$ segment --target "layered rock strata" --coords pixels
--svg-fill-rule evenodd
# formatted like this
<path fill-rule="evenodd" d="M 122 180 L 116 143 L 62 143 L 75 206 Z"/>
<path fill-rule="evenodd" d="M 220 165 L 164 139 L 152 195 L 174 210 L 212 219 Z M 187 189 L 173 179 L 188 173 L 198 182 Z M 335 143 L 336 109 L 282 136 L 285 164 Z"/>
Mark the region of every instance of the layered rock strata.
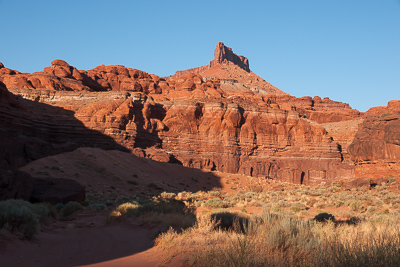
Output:
<path fill-rule="evenodd" d="M 4 68 L 0 68 L 0 87 L 4 83 L 1 93 L 0 122 L 3 129 L 2 136 L 6 141 L 1 146 L 1 159 L 4 166 L 18 167 L 29 161 L 45 156 L 73 150 L 82 146 L 88 146 L 129 151 L 137 155 L 160 161 L 176 163 L 191 167 L 257 176 L 312 185 L 325 184 L 337 179 L 354 177 L 354 165 L 344 157 L 342 148 L 319 123 L 335 122 L 360 118 L 363 114 L 342 103 L 316 97 L 296 98 L 284 93 L 250 71 L 247 59 L 233 54 L 232 50 L 219 43 L 213 60 L 209 65 L 198 68 L 195 72 L 186 71 L 166 79 L 137 70 L 120 66 L 100 66 L 88 71 L 79 70 L 62 60 L 56 60 L 42 72 L 27 74 Z"/>
<path fill-rule="evenodd" d="M 248 104 L 223 101 L 189 100 L 183 101 L 162 99 L 154 100 L 151 96 L 141 93 L 115 92 L 94 92 L 88 93 L 47 91 L 23 89 L 10 91 L 23 97 L 19 99 L 30 114 L 38 107 L 34 104 L 57 105 L 60 109 L 72 112 L 73 116 L 60 119 L 58 114 L 47 115 L 48 121 L 58 121 L 47 125 L 36 125 L 41 133 L 46 131 L 56 135 L 65 143 L 106 147 L 107 143 L 93 136 L 93 131 L 102 136 L 111 137 L 116 144 L 138 155 L 168 162 L 174 162 L 190 167 L 257 176 L 312 185 L 329 183 L 338 177 L 345 178 L 354 176 L 353 166 L 342 162 L 342 155 L 337 145 L 322 126 L 302 117 L 296 112 Z M 37 151 L 37 147 L 24 146 L 28 156 Z M 36 100 L 27 104 L 24 98 Z M 86 133 L 80 129 L 90 129 Z M 40 135 L 45 137 L 52 134 Z"/>
<path fill-rule="evenodd" d="M 352 159 L 356 166 L 356 177 L 365 177 L 376 178 L 381 177 L 396 176 L 400 175 L 400 112 L 392 114 L 384 113 L 384 116 L 368 116 L 360 126 L 360 129 L 357 133 L 352 143 L 348 149 Z"/>

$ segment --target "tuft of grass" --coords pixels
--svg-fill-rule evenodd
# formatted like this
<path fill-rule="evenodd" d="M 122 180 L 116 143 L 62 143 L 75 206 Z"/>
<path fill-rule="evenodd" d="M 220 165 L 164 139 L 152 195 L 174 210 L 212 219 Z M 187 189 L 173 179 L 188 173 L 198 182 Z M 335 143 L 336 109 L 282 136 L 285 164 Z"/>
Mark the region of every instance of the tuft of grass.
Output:
<path fill-rule="evenodd" d="M 224 208 L 225 206 L 222 200 L 218 198 L 212 198 L 210 199 L 209 199 L 204 203 L 204 207 L 213 209 L 214 208 Z"/>
<path fill-rule="evenodd" d="M 207 216 L 199 217 L 197 223 L 192 227 L 180 233 L 171 230 L 159 236 L 155 241 L 156 246 L 164 251 L 165 263 L 169 262 L 177 256 L 183 257 L 188 266 L 400 266 L 400 235 L 398 231 L 400 224 L 398 218 L 386 216 L 372 222 L 362 221 L 356 224 L 334 224 L 334 222 L 321 223 L 310 220 L 296 220 L 281 214 L 268 212 L 251 218 L 245 232 L 226 232 L 216 229 L 216 222 L 209 220 Z"/>
<path fill-rule="evenodd" d="M 126 202 L 118 206 L 116 210 L 117 211 L 122 215 L 129 216 L 136 216 L 140 214 L 140 208 L 141 206 L 137 203 Z"/>
<path fill-rule="evenodd" d="M 62 207 L 61 212 L 64 217 L 65 217 L 69 216 L 78 211 L 84 209 L 82 205 L 79 203 L 75 201 L 70 201 Z"/>
<path fill-rule="evenodd" d="M 364 208 L 363 203 L 357 200 L 357 201 L 352 202 L 349 206 L 352 211 L 359 211 L 364 210 Z"/>

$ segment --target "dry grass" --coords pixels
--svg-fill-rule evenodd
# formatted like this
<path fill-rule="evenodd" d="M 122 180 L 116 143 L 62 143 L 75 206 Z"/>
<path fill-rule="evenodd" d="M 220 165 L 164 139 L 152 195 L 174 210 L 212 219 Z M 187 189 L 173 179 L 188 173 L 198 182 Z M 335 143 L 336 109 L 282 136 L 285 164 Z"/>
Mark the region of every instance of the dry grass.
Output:
<path fill-rule="evenodd" d="M 379 219 L 361 222 L 355 225 L 348 224 L 320 223 L 309 220 L 296 220 L 284 215 L 269 212 L 265 212 L 259 216 L 251 218 L 251 224 L 245 229 L 245 233 L 230 231 L 215 230 L 217 222 L 210 220 L 210 216 L 200 216 L 195 226 L 186 230 L 179 234 L 172 230 L 159 236 L 156 241 L 156 245 L 163 251 L 166 264 L 178 255 L 184 266 L 400 266 L 400 239 L 398 218 L 386 216 Z"/>

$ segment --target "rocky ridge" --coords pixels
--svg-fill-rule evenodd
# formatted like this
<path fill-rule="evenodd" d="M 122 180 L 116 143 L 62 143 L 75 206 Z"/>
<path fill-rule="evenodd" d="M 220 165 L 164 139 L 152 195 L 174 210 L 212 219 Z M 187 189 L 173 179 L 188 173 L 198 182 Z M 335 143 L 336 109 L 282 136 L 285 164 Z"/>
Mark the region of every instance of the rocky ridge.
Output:
<path fill-rule="evenodd" d="M 42 72 L 26 74 L 4 68 L 0 68 L 0 79 L 12 94 L 6 93 L 7 102 L 20 108 L 12 109 L 0 108 L 3 112 L 0 121 L 1 125 L 15 125 L 14 134 L 7 136 L 10 145 L 17 144 L 15 152 L 9 148 L 3 149 L 2 158 L 7 165 L 21 166 L 27 162 L 44 156 L 69 151 L 82 146 L 92 146 L 108 149 L 126 150 L 139 156 L 196 168 L 243 174 L 312 185 L 325 184 L 337 179 L 354 177 L 354 163 L 348 160 L 342 147 L 320 123 L 331 123 L 361 118 L 362 114 L 343 103 L 317 97 L 296 98 L 282 92 L 252 87 L 238 81 L 213 77 L 209 78 L 195 72 L 185 71 L 174 77 L 165 78 L 117 65 L 106 66 L 102 65 L 87 71 L 78 70 L 62 60 L 56 60 Z M 254 74 L 250 71 L 247 60 L 243 57 L 229 54 L 233 51 L 218 43 L 214 60 L 207 66 L 198 68 L 211 75 L 229 75 L 245 82 L 253 81 Z M 255 83 L 266 84 L 265 80 L 254 78 Z M 240 77 L 240 72 L 250 76 Z"/>

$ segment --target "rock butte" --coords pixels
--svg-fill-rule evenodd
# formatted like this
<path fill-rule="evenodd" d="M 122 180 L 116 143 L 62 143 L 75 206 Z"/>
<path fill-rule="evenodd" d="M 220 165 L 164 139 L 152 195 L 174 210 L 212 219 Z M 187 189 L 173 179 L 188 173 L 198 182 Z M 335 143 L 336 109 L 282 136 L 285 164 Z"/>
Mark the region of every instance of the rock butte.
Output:
<path fill-rule="evenodd" d="M 179 71 L 172 76 L 164 78 L 138 70 L 118 65 L 101 65 L 88 71 L 78 70 L 63 60 L 55 60 L 41 72 L 26 74 L 0 66 L 0 127 L 9 130 L 0 132 L 0 137 L 6 141 L 1 144 L 1 167 L 20 167 L 28 162 L 45 156 L 73 150 L 79 147 L 88 146 L 129 151 L 139 156 L 196 168 L 248 175 L 311 185 L 322 185 L 336 180 L 364 175 L 369 167 L 373 173 L 372 161 L 379 161 L 384 169 L 388 167 L 398 173 L 399 155 L 398 102 L 390 102 L 388 107 L 369 111 L 370 117 L 364 120 L 365 115 L 343 103 L 317 97 L 306 97 L 298 98 L 288 95 L 251 72 L 248 59 L 237 55 L 222 43 L 218 43 L 212 60 L 208 65 L 184 71 Z M 384 153 L 372 153 L 363 146 L 366 136 L 375 136 L 371 146 L 385 147 Z M 377 116 L 382 111 L 398 112 L 385 119 Z M 379 128 L 373 133 L 366 131 L 371 123 Z"/>

